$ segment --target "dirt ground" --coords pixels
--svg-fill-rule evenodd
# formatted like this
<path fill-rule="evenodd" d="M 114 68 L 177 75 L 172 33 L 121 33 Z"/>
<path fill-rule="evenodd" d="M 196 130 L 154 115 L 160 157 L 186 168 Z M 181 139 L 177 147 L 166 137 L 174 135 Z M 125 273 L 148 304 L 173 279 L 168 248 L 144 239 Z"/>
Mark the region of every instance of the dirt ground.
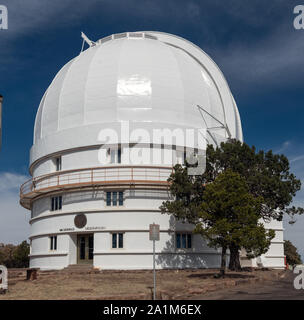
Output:
<path fill-rule="evenodd" d="M 9 289 L 7 293 L 0 295 L 0 299 L 20 299 L 24 300 L 33 299 L 51 300 L 82 299 L 151 299 L 152 295 L 153 277 L 153 271 L 95 271 L 82 273 L 54 271 L 52 272 L 39 272 L 36 280 L 26 280 L 26 274 L 25 270 L 19 271 L 13 270 L 9 272 Z M 251 285 L 256 285 L 264 280 L 274 280 L 278 281 L 283 275 L 284 271 L 280 270 L 255 270 L 251 272 L 227 272 L 225 278 L 214 278 L 214 274 L 218 273 L 218 270 L 202 269 L 198 270 L 163 270 L 157 271 L 157 295 L 158 299 L 190 299 L 199 295 L 229 287 Z"/>

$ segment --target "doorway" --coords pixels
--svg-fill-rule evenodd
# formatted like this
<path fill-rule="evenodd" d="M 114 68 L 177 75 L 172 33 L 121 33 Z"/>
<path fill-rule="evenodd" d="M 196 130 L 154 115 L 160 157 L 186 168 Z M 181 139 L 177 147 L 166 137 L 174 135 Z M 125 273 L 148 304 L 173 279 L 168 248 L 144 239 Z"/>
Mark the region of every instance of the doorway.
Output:
<path fill-rule="evenodd" d="M 92 234 L 80 234 L 82 235 L 77 235 L 77 264 L 93 264 L 93 260 L 94 242 L 94 235 Z"/>

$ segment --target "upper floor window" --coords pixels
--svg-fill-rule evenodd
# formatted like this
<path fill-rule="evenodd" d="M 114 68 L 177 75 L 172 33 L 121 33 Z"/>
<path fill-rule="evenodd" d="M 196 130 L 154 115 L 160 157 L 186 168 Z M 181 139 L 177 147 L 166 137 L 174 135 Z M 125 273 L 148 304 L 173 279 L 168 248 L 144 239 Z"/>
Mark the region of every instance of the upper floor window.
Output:
<path fill-rule="evenodd" d="M 50 239 L 50 250 L 57 250 L 57 236 L 51 236 Z"/>
<path fill-rule="evenodd" d="M 121 148 L 117 148 L 119 149 L 110 149 L 110 162 L 113 163 L 121 163 Z"/>
<path fill-rule="evenodd" d="M 190 233 L 176 233 L 176 248 L 180 248 L 187 249 L 192 248 L 192 234 Z"/>
<path fill-rule="evenodd" d="M 107 192 L 106 195 L 106 205 L 109 206 L 122 206 L 123 204 L 123 191 L 115 191 L 111 192 Z"/>
<path fill-rule="evenodd" d="M 59 210 L 62 209 L 62 196 L 55 196 L 57 197 L 52 197 L 51 200 L 51 211 Z"/>
<path fill-rule="evenodd" d="M 56 169 L 56 171 L 61 171 L 62 167 L 62 165 L 61 156 L 60 156 L 58 158 L 57 156 L 54 160 Z"/>

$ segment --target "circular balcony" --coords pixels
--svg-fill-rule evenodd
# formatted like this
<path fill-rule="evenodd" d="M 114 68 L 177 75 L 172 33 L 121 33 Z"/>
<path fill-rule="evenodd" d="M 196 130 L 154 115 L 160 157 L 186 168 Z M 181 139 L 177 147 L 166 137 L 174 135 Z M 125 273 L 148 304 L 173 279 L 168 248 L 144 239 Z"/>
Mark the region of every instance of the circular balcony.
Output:
<path fill-rule="evenodd" d="M 32 200 L 39 196 L 52 192 L 62 190 L 69 190 L 95 186 L 112 187 L 145 186 L 161 188 L 167 188 L 169 184 L 167 180 L 173 169 L 172 167 L 142 166 L 108 166 L 104 167 L 98 167 L 72 170 L 60 171 L 45 175 L 33 178 L 25 182 L 20 188 L 20 204 L 25 208 L 30 209 Z"/>

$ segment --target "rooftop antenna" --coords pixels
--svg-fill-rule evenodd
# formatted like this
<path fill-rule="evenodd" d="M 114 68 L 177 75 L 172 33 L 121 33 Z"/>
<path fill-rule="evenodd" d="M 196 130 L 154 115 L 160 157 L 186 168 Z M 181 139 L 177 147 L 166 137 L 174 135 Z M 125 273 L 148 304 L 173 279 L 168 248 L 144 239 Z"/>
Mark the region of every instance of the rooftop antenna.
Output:
<path fill-rule="evenodd" d="M 81 36 L 83 39 L 81 51 L 82 52 L 84 48 L 84 44 L 85 42 L 90 46 L 88 47 L 92 47 L 96 45 L 96 43 L 88 38 L 83 32 L 81 32 Z"/>
<path fill-rule="evenodd" d="M 197 105 L 197 107 L 203 120 L 204 121 L 206 126 L 206 130 L 209 135 L 216 145 L 217 147 L 218 145 L 218 144 L 214 136 L 211 131 L 212 130 L 223 129 L 225 130 L 227 134 L 229 139 L 231 139 L 232 136 L 227 124 L 225 124 L 211 114 L 201 106 L 199 105 Z M 205 121 L 204 113 L 206 114 L 216 121 L 219 125 L 214 127 L 208 127 L 207 123 L 206 119 Z M 206 139 L 208 143 L 209 143 L 208 139 Z"/>

